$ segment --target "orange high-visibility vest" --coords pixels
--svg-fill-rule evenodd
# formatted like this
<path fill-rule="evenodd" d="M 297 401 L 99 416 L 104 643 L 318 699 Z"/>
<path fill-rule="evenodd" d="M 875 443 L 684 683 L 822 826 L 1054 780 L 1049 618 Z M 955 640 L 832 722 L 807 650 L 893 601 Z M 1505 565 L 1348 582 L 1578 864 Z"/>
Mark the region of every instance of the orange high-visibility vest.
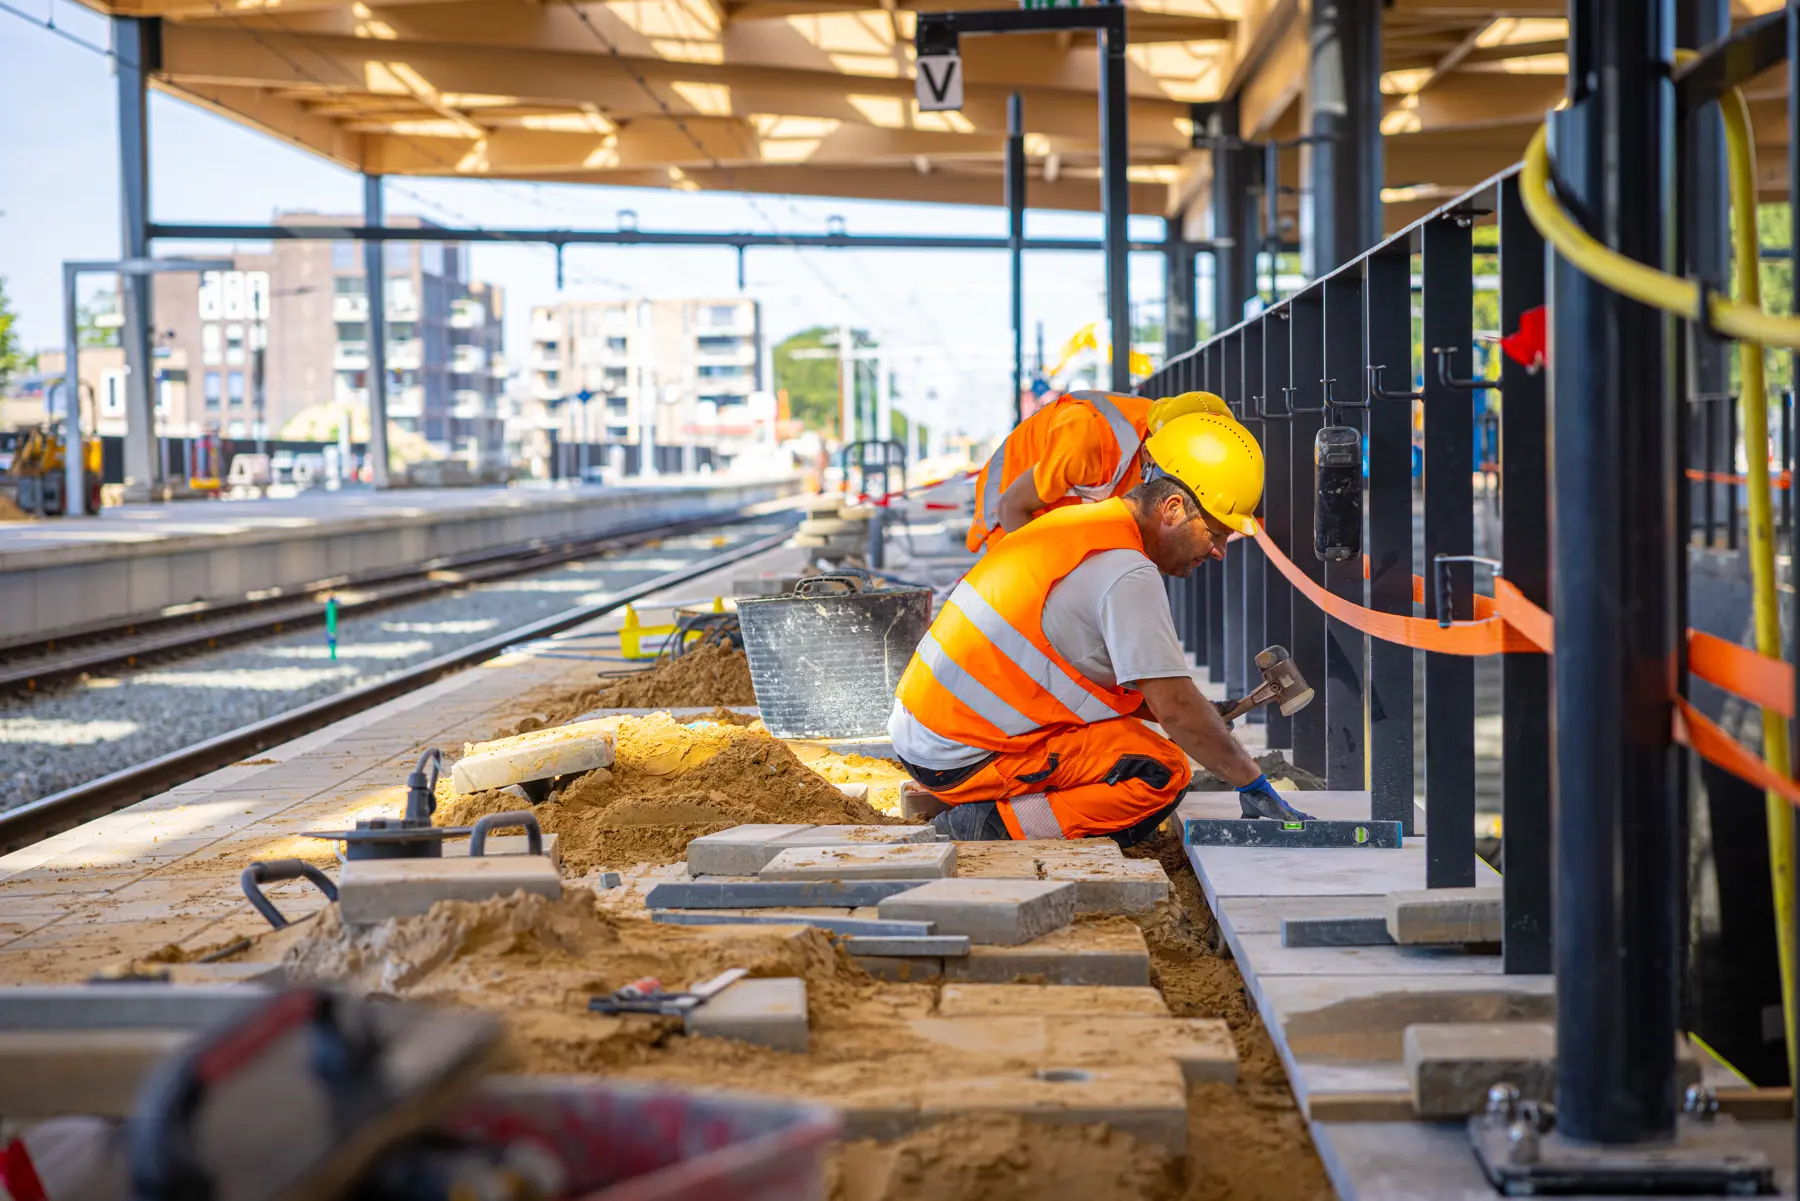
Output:
<path fill-rule="evenodd" d="M 1092 438 L 1101 439 L 1117 456 L 1110 478 L 1071 486 L 1068 494 L 1046 504 L 1044 512 L 1121 495 L 1139 482 L 1138 453 L 1145 438 L 1151 399 L 1109 392 L 1082 391 L 1070 393 L 1034 413 L 1006 436 L 977 477 L 975 515 L 965 542 L 972 554 L 986 544 L 993 548 L 1004 535 L 999 522 L 999 497 L 1019 476 L 1032 472 L 1038 463 L 1056 451 L 1052 443 L 1068 430 L 1055 428 L 1055 419 L 1073 405 L 1090 410 L 1095 418 L 1088 426 Z"/>
<path fill-rule="evenodd" d="M 990 551 L 958 584 L 920 643 L 897 687 L 897 700 L 922 726 L 955 743 L 996 752 L 1016 748 L 1049 727 L 1091 724 L 1130 714 L 1140 706 L 1141 694 L 1132 688 L 1104 687 L 1085 677 L 1055 650 L 1042 629 L 1041 616 L 1050 590 L 1091 555 L 1114 549 L 1145 550 L 1137 523 L 1122 500 L 1112 499 L 1090 506 L 1061 509 L 1035 520 Z M 1041 792 L 1035 798 L 1045 812 L 1022 823 L 1038 837 L 1059 837 L 1047 831 L 1060 828 Z"/>

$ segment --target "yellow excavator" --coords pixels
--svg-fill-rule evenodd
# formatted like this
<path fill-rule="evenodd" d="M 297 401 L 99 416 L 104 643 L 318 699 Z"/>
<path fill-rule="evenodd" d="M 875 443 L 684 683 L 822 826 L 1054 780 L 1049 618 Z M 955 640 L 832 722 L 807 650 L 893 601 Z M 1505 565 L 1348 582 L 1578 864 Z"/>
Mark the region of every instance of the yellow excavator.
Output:
<path fill-rule="evenodd" d="M 65 456 L 60 421 L 29 429 L 15 451 L 7 474 L 14 489 L 17 505 L 27 513 L 44 516 L 61 516 L 65 511 Z M 84 437 L 82 446 L 86 488 L 84 511 L 90 514 L 99 512 L 102 474 L 101 443 L 99 437 Z"/>

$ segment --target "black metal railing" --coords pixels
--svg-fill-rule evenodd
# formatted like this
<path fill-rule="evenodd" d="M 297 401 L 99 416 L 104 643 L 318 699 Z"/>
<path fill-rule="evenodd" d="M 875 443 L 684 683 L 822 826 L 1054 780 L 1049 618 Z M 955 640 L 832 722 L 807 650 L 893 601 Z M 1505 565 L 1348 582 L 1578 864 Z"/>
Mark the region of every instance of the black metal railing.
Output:
<path fill-rule="evenodd" d="M 1223 396 L 1264 447 L 1267 468 L 1261 519 L 1272 543 L 1317 584 L 1334 595 L 1380 613 L 1442 617 L 1428 565 L 1447 555 L 1449 616 L 1470 619 L 1475 588 L 1475 535 L 1477 446 L 1498 484 L 1501 571 L 1535 604 L 1548 606 L 1547 481 L 1544 378 L 1504 356 L 1497 381 L 1474 380 L 1474 228 L 1497 223 L 1502 329 L 1517 329 L 1520 314 L 1544 303 L 1544 245 L 1520 204 L 1516 174 L 1511 170 L 1483 184 L 1300 291 L 1168 363 L 1138 388 L 1151 396 L 1205 389 Z M 1210 676 L 1234 695 L 1247 691 L 1254 653 L 1270 643 L 1284 644 L 1321 698 L 1291 717 L 1266 714 L 1268 746 L 1288 749 L 1296 766 L 1324 778 L 1331 789 L 1368 790 L 1372 819 L 1401 821 L 1416 834 L 1414 758 L 1423 756 L 1427 883 L 1431 887 L 1471 886 L 1476 880 L 1475 660 L 1450 653 L 1425 652 L 1422 745 L 1415 739 L 1414 650 L 1329 617 L 1291 585 L 1255 542 L 1241 541 L 1225 559 L 1169 586 L 1184 642 Z M 1544 655 L 1506 655 L 1503 671 L 1502 811 L 1506 838 L 1506 969 L 1512 973 L 1550 970 L 1549 670 Z M 1361 444 L 1366 465 L 1354 546 L 1332 547 L 1330 562 L 1315 553 L 1315 444 L 1326 427 Z M 1423 462 L 1414 488 L 1414 404 L 1423 414 Z M 1422 340 L 1414 352 L 1414 311 L 1421 315 Z"/>

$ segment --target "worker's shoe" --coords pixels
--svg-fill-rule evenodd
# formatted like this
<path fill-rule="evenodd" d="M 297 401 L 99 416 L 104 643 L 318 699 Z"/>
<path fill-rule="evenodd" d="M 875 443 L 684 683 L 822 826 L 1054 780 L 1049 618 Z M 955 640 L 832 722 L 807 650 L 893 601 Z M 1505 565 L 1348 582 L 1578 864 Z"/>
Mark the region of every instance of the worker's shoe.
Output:
<path fill-rule="evenodd" d="M 930 825 L 941 834 L 955 841 L 1000 841 L 1011 840 L 1012 836 L 999 812 L 996 800 L 970 801 L 952 805 L 931 819 Z"/>
<path fill-rule="evenodd" d="M 1245 818 L 1265 818 L 1286 822 L 1294 822 L 1315 820 L 1313 816 L 1289 805 L 1270 784 L 1265 774 L 1255 781 L 1239 788 L 1241 815 Z"/>

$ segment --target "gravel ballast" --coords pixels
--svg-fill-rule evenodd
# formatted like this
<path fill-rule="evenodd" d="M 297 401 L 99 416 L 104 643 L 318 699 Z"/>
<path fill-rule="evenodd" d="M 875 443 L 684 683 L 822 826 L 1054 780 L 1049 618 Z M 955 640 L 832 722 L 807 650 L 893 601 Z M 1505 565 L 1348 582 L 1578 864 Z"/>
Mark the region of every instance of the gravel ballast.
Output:
<path fill-rule="evenodd" d="M 566 563 L 535 574 L 486 583 L 358 616 L 347 614 L 339 621 L 337 659 L 332 661 L 322 625 L 212 652 L 167 659 L 136 670 L 119 670 L 42 693 L 0 699 L 0 810 L 8 809 L 312 701 L 385 678 L 418 663 L 571 608 L 598 603 L 619 592 L 777 531 L 777 523 L 755 522 L 661 540 L 660 544 Z M 596 671 L 620 665 L 599 661 Z"/>

